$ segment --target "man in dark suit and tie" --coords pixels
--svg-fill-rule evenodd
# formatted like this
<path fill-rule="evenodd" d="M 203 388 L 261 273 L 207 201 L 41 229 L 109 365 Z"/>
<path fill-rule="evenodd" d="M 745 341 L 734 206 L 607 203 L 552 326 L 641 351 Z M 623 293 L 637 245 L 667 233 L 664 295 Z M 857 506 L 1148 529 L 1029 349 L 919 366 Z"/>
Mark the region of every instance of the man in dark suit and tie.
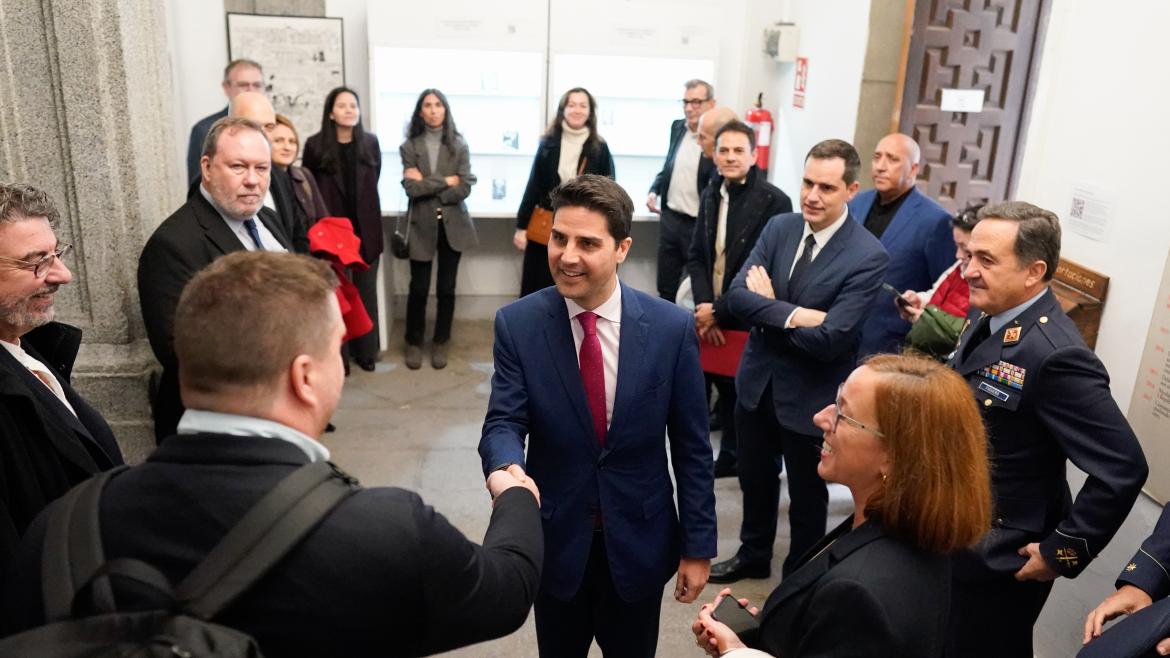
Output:
<path fill-rule="evenodd" d="M 1103 550 L 1127 516 L 1148 474 L 1147 464 L 1133 431 L 1111 395 L 1108 372 L 1086 344 L 1049 287 L 1060 258 L 1060 223 L 1054 213 L 1023 202 L 1006 202 L 982 207 L 968 247 L 972 257 L 964 275 L 969 284 L 972 316 L 948 364 L 967 380 L 983 414 L 991 451 L 995 519 L 990 534 L 973 549 L 956 555 L 953 572 L 950 651 L 953 656 L 1033 656 L 1033 627 L 1058 576 L 1074 578 Z M 1073 501 L 1065 477 L 1069 460 L 1088 476 Z"/>
<path fill-rule="evenodd" d="M 699 208 L 699 196 L 710 180 L 713 164 L 710 157 L 704 157 L 698 139 L 698 124 L 700 116 L 715 106 L 713 87 L 703 80 L 693 79 L 686 82 L 682 101 L 685 118 L 674 121 L 671 126 L 670 144 L 663 169 L 655 178 L 649 192 L 646 205 L 651 212 L 660 213 L 657 261 L 657 286 L 660 297 L 673 303 L 684 272 L 690 242 Z"/>
<path fill-rule="evenodd" d="M 71 251 L 70 245 L 59 243 L 54 231 L 59 214 L 50 198 L 42 191 L 26 185 L 0 183 L 0 484 L 0 592 L 5 589 L 5 574 L 18 539 L 41 509 L 79 482 L 100 471 L 122 463 L 122 454 L 107 423 L 70 387 L 69 375 L 81 341 L 81 329 L 53 321 L 55 291 L 72 280 L 72 274 L 62 259 Z"/>
<path fill-rule="evenodd" d="M 244 250 L 289 251 L 292 246 L 272 211 L 263 206 L 268 187 L 271 165 L 269 144 L 261 126 L 248 119 L 229 117 L 216 122 L 211 129 L 201 161 L 202 182 L 186 203 L 160 225 L 148 240 L 140 256 L 138 272 L 139 297 L 146 330 L 153 352 L 164 368 L 153 403 L 156 439 L 160 441 L 174 432 L 183 411 L 178 384 L 178 368 L 173 349 L 173 313 L 184 285 L 199 271 L 224 254 Z"/>
<path fill-rule="evenodd" d="M 817 470 L 822 440 L 812 416 L 835 400 L 838 386 L 855 367 L 861 324 L 882 282 L 889 258 L 877 239 L 851 218 L 846 204 L 858 190 L 859 157 L 852 145 L 840 140 L 826 140 L 814 146 L 807 155 L 800 196 L 802 212 L 777 216 L 768 223 L 727 294 L 727 307 L 752 330 L 736 376 L 739 480 L 743 495 L 743 518 L 737 555 L 712 567 L 711 582 L 728 583 L 747 577 L 764 578 L 770 576 L 779 502 L 779 457 L 783 460 L 789 486 L 791 543 L 782 571 L 786 576 L 806 551 L 824 536 L 827 516 L 827 489 Z"/>
<path fill-rule="evenodd" d="M 308 228 L 308 218 L 303 208 L 296 198 L 289 172 L 278 167 L 271 167 L 269 171 L 270 183 L 264 201 L 264 206 L 275 213 L 285 234 L 289 238 L 296 253 L 309 253 Z M 249 119 L 262 126 L 271 143 L 271 133 L 276 129 L 276 114 L 271 102 L 263 93 L 250 91 L 238 94 L 231 102 L 229 116 Z"/>
<path fill-rule="evenodd" d="M 345 329 L 334 288 L 337 282 L 328 263 L 301 255 L 241 252 L 220 259 L 195 276 L 181 298 L 175 317 L 175 348 L 179 358 L 183 398 L 189 409 L 177 430 L 142 464 L 113 477 L 102 495 L 100 525 L 107 560 L 140 560 L 158 569 L 171 583 L 179 583 L 253 506 L 287 476 L 310 462 L 329 461 L 330 453 L 318 440 L 341 396 L 344 377 L 340 346 Z M 415 493 L 393 487 L 363 488 L 343 473 L 355 491 L 342 501 L 264 576 L 213 619 L 252 636 L 267 656 L 424 656 L 504 635 L 523 625 L 535 595 L 542 559 L 540 513 L 534 493 L 503 471 L 487 480 L 494 506 L 482 546 L 472 543 Z M 0 614 L 0 624 L 12 632 L 43 624 L 41 558 L 50 510 L 33 523 L 18 553 L 15 576 Z M 119 605 L 131 609 L 159 599 L 113 579 Z"/>
<path fill-rule="evenodd" d="M 246 59 L 232 60 L 225 68 L 221 87 L 229 103 L 238 94 L 248 91 L 263 92 L 266 88 L 264 76 L 261 65 L 254 61 Z M 226 106 L 221 110 L 203 118 L 193 126 L 190 134 L 186 161 L 187 163 L 188 182 L 193 184 L 201 179 L 201 167 L 200 162 L 205 138 L 214 123 L 228 115 L 228 107 Z"/>
<path fill-rule="evenodd" d="M 859 192 L 849 205 L 851 215 L 880 240 L 890 257 L 885 280 L 898 290 L 926 290 L 932 288 L 939 276 L 954 264 L 955 247 L 952 235 L 951 215 L 935 201 L 919 192 L 915 185 L 921 152 L 917 143 L 906 135 L 896 133 L 885 136 L 877 145 L 872 160 L 873 189 Z M 888 294 L 877 295 L 862 329 L 860 356 L 881 352 L 898 352 L 911 325 L 900 317 L 895 302 Z"/>
<path fill-rule="evenodd" d="M 601 176 L 585 175 L 562 184 L 553 194 L 554 220 L 549 247 L 549 265 L 556 284 L 506 306 L 496 314 L 492 390 L 479 448 L 487 476 L 504 469 L 520 479 L 532 478 L 540 486 L 546 558 L 535 609 L 539 654 L 546 658 L 584 658 L 594 637 L 606 656 L 655 656 L 663 585 L 676 573 L 675 599 L 688 604 L 702 591 L 716 546 L 712 460 L 697 339 L 691 315 L 679 307 L 618 283 L 617 270 L 631 246 L 632 200 L 614 181 Z M 676 515 L 667 451 L 679 495 Z"/>
<path fill-rule="evenodd" d="M 720 129 L 716 137 L 715 161 L 720 175 L 703 192 L 687 264 L 695 307 L 695 320 L 701 339 L 714 346 L 724 345 L 723 330 L 744 331 L 749 329 L 728 310 L 726 294 L 734 277 L 748 257 L 765 225 L 772 216 L 793 211 L 791 201 L 783 191 L 768 182 L 755 166 L 756 152 L 754 131 L 744 123 L 734 120 Z M 736 475 L 736 433 L 734 414 L 736 399 L 734 378 L 721 375 L 709 375 L 719 393 L 717 411 L 722 427 L 719 455 L 715 464 L 716 478 Z"/>

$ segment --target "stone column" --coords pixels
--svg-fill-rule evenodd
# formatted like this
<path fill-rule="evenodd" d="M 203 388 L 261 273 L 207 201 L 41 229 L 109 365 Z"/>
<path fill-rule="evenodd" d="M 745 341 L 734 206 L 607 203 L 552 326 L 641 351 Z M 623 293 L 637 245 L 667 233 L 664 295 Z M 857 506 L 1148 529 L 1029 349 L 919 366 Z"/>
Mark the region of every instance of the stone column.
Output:
<path fill-rule="evenodd" d="M 149 0 L 0 0 L 0 49 L 4 54 L 0 84 L 0 180 L 27 183 L 48 191 L 62 212 L 58 238 L 76 245 L 76 255 L 68 263 L 76 278 L 58 294 L 58 319 L 84 328 L 86 339 L 73 374 L 74 385 L 107 417 L 130 461 L 139 461 L 153 446 L 147 388 L 155 362 L 146 342 L 139 310 L 136 281 L 137 258 L 148 232 L 173 210 L 173 200 L 183 196 L 173 155 L 171 87 L 163 5 Z"/>

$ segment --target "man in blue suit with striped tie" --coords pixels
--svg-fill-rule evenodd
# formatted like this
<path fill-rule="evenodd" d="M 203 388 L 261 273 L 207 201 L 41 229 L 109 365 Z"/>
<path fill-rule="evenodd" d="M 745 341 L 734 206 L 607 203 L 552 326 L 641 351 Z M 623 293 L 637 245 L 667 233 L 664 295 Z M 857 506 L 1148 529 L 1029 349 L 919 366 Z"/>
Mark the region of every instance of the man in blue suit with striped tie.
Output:
<path fill-rule="evenodd" d="M 629 251 L 633 202 L 620 186 L 603 176 L 583 175 L 561 185 L 553 194 L 554 221 L 549 244 L 549 265 L 555 284 L 506 306 L 496 314 L 492 390 L 479 447 L 485 475 L 502 468 L 522 480 L 531 477 L 540 488 L 546 558 L 535 606 L 537 637 L 541 657 L 584 658 L 594 637 L 606 656 L 654 657 L 663 587 L 672 575 L 677 575 L 674 597 L 685 604 L 694 601 L 707 581 L 710 558 L 716 554 L 713 465 L 697 336 L 692 315 L 678 306 L 619 283 L 616 270 Z M 668 460 L 677 484 L 677 514 Z"/>

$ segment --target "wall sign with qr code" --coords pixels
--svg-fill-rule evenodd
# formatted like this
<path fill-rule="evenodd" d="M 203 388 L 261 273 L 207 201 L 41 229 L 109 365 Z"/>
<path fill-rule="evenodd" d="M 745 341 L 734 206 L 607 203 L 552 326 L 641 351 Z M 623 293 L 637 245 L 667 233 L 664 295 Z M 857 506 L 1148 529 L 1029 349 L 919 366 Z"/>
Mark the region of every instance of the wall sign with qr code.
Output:
<path fill-rule="evenodd" d="M 1074 183 L 1067 215 L 1062 221 L 1067 228 L 1077 234 L 1098 242 L 1108 242 L 1111 236 L 1113 207 L 1112 197 L 1106 192 L 1093 186 Z"/>

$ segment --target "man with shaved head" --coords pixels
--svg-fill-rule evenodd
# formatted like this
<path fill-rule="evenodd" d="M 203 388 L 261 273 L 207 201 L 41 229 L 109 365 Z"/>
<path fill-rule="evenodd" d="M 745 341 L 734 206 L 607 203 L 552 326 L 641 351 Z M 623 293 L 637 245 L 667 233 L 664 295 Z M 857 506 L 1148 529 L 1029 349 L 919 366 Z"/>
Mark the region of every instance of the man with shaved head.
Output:
<path fill-rule="evenodd" d="M 292 182 L 286 169 L 271 167 L 269 171 L 270 177 L 269 187 L 263 205 L 275 212 L 286 235 L 291 241 L 295 252 L 308 254 L 308 218 L 302 207 L 296 200 Z M 229 109 L 229 116 L 248 119 L 260 125 L 271 142 L 272 132 L 276 127 L 276 113 L 269 99 L 260 91 L 248 91 L 237 94 L 232 100 Z"/>
<path fill-rule="evenodd" d="M 940 205 L 917 190 L 914 184 L 920 168 L 921 149 L 914 140 L 903 134 L 895 133 L 886 136 L 878 144 L 872 156 L 873 189 L 858 193 L 849 204 L 850 214 L 879 239 L 890 257 L 885 281 L 901 291 L 929 289 L 954 262 L 954 245 L 950 223 L 951 215 Z M 897 352 L 912 326 L 900 317 L 893 296 L 882 294 L 876 298 L 863 326 L 859 358 L 878 352 Z"/>
<path fill-rule="evenodd" d="M 738 118 L 735 111 L 727 106 L 719 106 L 705 113 L 700 117 L 698 127 L 698 142 L 705 158 L 713 161 L 715 156 L 716 136 L 721 129 L 728 123 Z"/>
<path fill-rule="evenodd" d="M 682 103 L 685 117 L 672 122 L 669 148 L 663 169 L 656 177 L 650 189 L 646 204 L 651 212 L 660 214 L 660 227 L 657 254 L 657 286 L 660 297 L 673 303 L 683 275 L 690 241 L 699 207 L 699 196 L 709 181 L 713 167 L 711 157 L 703 158 L 698 139 L 698 118 L 715 105 L 713 86 L 703 80 L 693 79 L 686 82 Z"/>

